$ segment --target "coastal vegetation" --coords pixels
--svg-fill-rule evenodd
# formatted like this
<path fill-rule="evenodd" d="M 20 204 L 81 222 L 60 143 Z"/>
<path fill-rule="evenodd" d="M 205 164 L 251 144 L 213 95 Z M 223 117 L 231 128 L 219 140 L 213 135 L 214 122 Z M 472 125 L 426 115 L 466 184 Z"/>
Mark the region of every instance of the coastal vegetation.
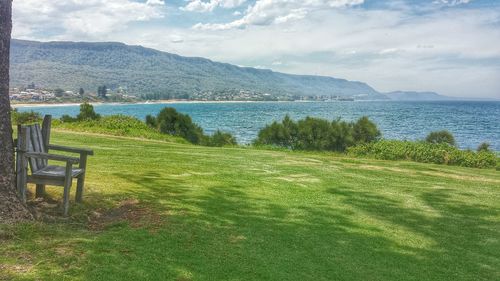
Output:
<path fill-rule="evenodd" d="M 189 115 L 180 113 L 173 108 L 168 108 L 168 107 L 161 110 L 156 117 L 150 115 L 146 116 L 146 121 L 147 125 L 154 129 L 155 129 L 162 133 L 181 137 L 185 139 L 194 144 L 200 144 L 204 142 L 204 138 L 203 129 L 198 125 L 194 123 Z"/>
<path fill-rule="evenodd" d="M 448 131 L 446 130 L 440 130 L 442 131 L 437 131 L 429 133 L 425 140 L 429 143 L 436 144 L 443 144 L 441 143 L 447 144 L 453 146 L 457 145 L 456 144 L 454 136 Z"/>
<path fill-rule="evenodd" d="M 20 112 L 16 109 L 11 109 L 11 121 L 13 125 L 29 124 L 41 121 L 42 118 L 40 113 L 33 111 Z"/>
<path fill-rule="evenodd" d="M 375 141 L 382 135 L 376 125 L 366 117 L 362 117 L 356 122 L 348 122 L 338 119 L 330 122 L 330 121 L 318 118 L 308 117 L 295 123 L 288 115 L 280 122 L 274 122 L 260 130 L 257 138 L 254 143 L 256 146 L 265 145 L 287 148 L 294 150 L 308 150 L 344 152 L 347 148 L 357 144 Z"/>
<path fill-rule="evenodd" d="M 477 152 L 469 150 L 461 150 L 447 143 L 431 143 L 423 141 L 410 141 L 388 140 L 380 140 L 382 141 L 361 144 L 348 149 L 348 155 L 359 157 L 372 157 L 376 159 L 391 160 L 407 160 L 426 163 L 430 163 L 480 168 L 494 168 L 497 164 L 498 158 L 493 152 L 486 150 L 481 150 Z"/>
<path fill-rule="evenodd" d="M 64 122 L 88 121 L 93 120 L 98 120 L 102 117 L 100 115 L 96 113 L 92 105 L 86 102 L 80 105 L 80 112 L 76 117 L 72 117 L 68 115 L 64 115 L 61 117 L 61 121 Z"/>
<path fill-rule="evenodd" d="M 75 118 L 65 114 L 60 118 L 59 122 L 55 122 L 54 126 L 68 129 L 89 131 L 99 133 L 105 133 L 122 136 L 128 136 L 164 140 L 176 140 L 183 139 L 193 144 L 208 146 L 232 146 L 237 145 L 236 139 L 231 134 L 217 130 L 213 135 L 206 135 L 201 127 L 193 122 L 190 116 L 178 112 L 173 108 L 167 107 L 160 111 L 156 117 L 149 115 L 145 117 L 145 122 L 133 117 L 121 115 L 114 115 L 102 117 L 96 113 L 92 105 L 88 103 L 84 103 L 80 105 L 80 112 Z"/>
<path fill-rule="evenodd" d="M 230 134 L 218 130 L 212 135 L 205 135 L 203 129 L 198 125 L 194 123 L 189 115 L 180 113 L 175 108 L 167 107 L 160 111 L 156 117 L 149 115 L 146 116 L 146 124 L 152 128 L 162 133 L 183 138 L 193 144 L 197 144 L 207 146 L 216 146 L 237 145 L 236 139 Z"/>

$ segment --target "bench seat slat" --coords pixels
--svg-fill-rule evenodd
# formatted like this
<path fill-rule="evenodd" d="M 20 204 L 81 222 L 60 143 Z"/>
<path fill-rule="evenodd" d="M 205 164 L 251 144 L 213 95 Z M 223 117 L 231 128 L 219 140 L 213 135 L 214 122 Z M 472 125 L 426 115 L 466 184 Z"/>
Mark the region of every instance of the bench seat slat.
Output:
<path fill-rule="evenodd" d="M 48 165 L 44 168 L 39 170 L 35 172 L 33 172 L 32 177 L 36 177 L 55 178 L 60 178 L 64 179 L 65 175 L 65 167 Z M 85 171 L 82 169 L 76 168 L 72 168 L 72 177 L 75 178 L 82 174 Z"/>

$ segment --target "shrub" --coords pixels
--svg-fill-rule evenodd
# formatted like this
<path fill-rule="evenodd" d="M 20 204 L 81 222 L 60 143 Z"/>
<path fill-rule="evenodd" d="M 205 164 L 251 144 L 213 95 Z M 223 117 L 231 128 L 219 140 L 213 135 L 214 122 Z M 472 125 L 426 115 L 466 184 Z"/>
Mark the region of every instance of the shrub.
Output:
<path fill-rule="evenodd" d="M 378 129 L 375 123 L 371 122 L 368 118 L 368 117 L 365 116 L 361 118 L 353 125 L 353 137 L 356 143 L 367 143 L 371 142 L 376 141 L 381 137 L 381 133 Z"/>
<path fill-rule="evenodd" d="M 229 133 L 223 132 L 219 130 L 217 130 L 214 134 L 208 137 L 207 138 L 205 145 L 210 146 L 218 147 L 227 146 L 232 146 L 237 145 L 237 142 L 235 138 Z"/>
<path fill-rule="evenodd" d="M 80 105 L 80 113 L 78 114 L 76 119 L 79 121 L 92 120 L 97 120 L 101 118 L 101 116 L 94 111 L 94 109 L 93 105 L 90 104 L 86 102 Z"/>
<path fill-rule="evenodd" d="M 206 136 L 200 126 L 194 123 L 189 115 L 177 112 L 176 109 L 166 107 L 160 111 L 156 117 L 149 115 L 146 116 L 145 124 L 150 127 L 156 129 L 162 133 L 181 137 L 194 144 L 197 144 L 209 146 L 213 146 L 236 145 L 237 143 L 235 138 L 231 134 L 222 132 L 218 130 L 211 136 Z"/>
<path fill-rule="evenodd" d="M 281 147 L 290 149 L 338 151 L 342 152 L 357 142 L 364 143 L 375 141 L 380 137 L 380 133 L 375 124 L 370 121 L 367 117 L 360 118 L 356 123 L 349 123 L 338 119 L 331 122 L 323 119 L 308 117 L 302 120 L 295 122 L 287 115 L 281 123 L 275 122 L 267 126 L 260 131 L 257 138 L 254 142 L 255 145 L 262 146 L 270 146 Z"/>
<path fill-rule="evenodd" d="M 13 125 L 16 125 L 31 124 L 40 122 L 42 118 L 40 114 L 40 113 L 32 111 L 26 112 L 20 112 L 16 109 L 11 110 L 11 120 Z"/>
<path fill-rule="evenodd" d="M 332 131 L 331 124 L 326 120 L 317 118 L 307 117 L 303 120 L 299 120 L 298 125 L 298 134 L 296 138 L 296 144 L 293 146 L 297 149 L 308 150 L 332 150 L 331 146 L 332 140 Z"/>
<path fill-rule="evenodd" d="M 151 115 L 147 115 L 145 119 L 146 124 L 151 127 L 153 128 L 157 128 L 158 124 L 157 125 L 156 119 L 155 117 Z"/>
<path fill-rule="evenodd" d="M 70 123 L 74 122 L 81 121 L 100 120 L 101 116 L 95 112 L 93 105 L 90 104 L 86 102 L 82 104 L 80 104 L 80 112 L 76 117 L 76 118 L 69 115 L 65 114 L 61 116 L 60 120 L 65 123 Z"/>
<path fill-rule="evenodd" d="M 297 144 L 298 130 L 298 126 L 287 114 L 281 123 L 274 122 L 259 131 L 258 137 L 255 141 L 255 145 L 274 145 L 286 148 L 295 149 Z"/>
<path fill-rule="evenodd" d="M 191 116 L 177 112 L 175 108 L 167 108 L 162 109 L 158 114 L 157 117 L 148 116 L 146 119 L 147 124 L 152 127 L 158 129 L 162 133 L 171 135 L 175 136 L 179 136 L 185 139 L 194 144 L 200 144 L 204 138 L 204 136 L 202 128 L 196 124 L 192 122 Z"/>
<path fill-rule="evenodd" d="M 493 168 L 497 163 L 497 159 L 494 153 L 485 151 L 477 152 L 466 150 L 461 150 L 446 143 L 441 143 L 435 144 L 419 141 L 421 142 L 389 140 L 383 140 L 376 142 L 360 144 L 348 149 L 348 154 L 353 156 L 370 157 L 385 160 L 409 160 L 418 162 L 429 163 L 453 165 L 468 167 L 483 168 Z"/>
<path fill-rule="evenodd" d="M 442 131 L 438 131 L 432 132 L 426 137 L 426 142 L 436 144 L 444 143 L 448 144 L 452 146 L 455 146 L 455 140 L 453 136 L 449 131 L 443 130 Z"/>
<path fill-rule="evenodd" d="M 78 121 L 77 118 L 73 117 L 72 117 L 69 115 L 65 114 L 61 116 L 60 120 L 65 123 L 70 123 Z"/>
<path fill-rule="evenodd" d="M 490 144 L 485 142 L 484 142 L 480 144 L 477 149 L 477 152 L 486 151 L 486 152 L 490 151 Z"/>

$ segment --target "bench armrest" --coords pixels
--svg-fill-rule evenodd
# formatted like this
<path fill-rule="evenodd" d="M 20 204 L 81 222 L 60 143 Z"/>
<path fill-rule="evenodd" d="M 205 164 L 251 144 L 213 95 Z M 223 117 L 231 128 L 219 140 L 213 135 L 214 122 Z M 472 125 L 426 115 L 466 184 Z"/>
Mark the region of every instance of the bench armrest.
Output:
<path fill-rule="evenodd" d="M 77 148 L 64 146 L 58 145 L 49 144 L 48 147 L 48 149 L 52 149 L 52 150 L 68 152 L 73 153 L 78 153 L 82 154 L 93 155 L 93 150 L 82 148 Z"/>
<path fill-rule="evenodd" d="M 32 152 L 27 152 L 23 154 L 25 155 L 24 156 L 28 158 L 38 158 L 52 160 L 65 162 L 73 164 L 77 164 L 81 161 L 78 158 L 60 155 L 50 154 L 46 153 Z"/>

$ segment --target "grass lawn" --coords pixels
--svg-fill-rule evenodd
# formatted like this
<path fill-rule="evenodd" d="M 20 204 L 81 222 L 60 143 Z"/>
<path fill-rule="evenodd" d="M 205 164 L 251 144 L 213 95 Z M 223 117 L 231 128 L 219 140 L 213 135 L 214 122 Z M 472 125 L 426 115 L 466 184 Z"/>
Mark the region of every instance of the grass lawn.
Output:
<path fill-rule="evenodd" d="M 0 225 L 0 280 L 308 280 L 500 280 L 500 171 L 426 164 L 356 159 L 324 153 L 288 152 L 233 148 L 210 148 L 181 144 L 59 131 L 52 135 L 53 143 L 94 148 L 96 155 L 90 158 L 83 204 L 71 203 L 71 218 L 66 222 L 33 223 L 13 226 Z M 49 197 L 62 201 L 62 187 L 48 187 Z"/>

